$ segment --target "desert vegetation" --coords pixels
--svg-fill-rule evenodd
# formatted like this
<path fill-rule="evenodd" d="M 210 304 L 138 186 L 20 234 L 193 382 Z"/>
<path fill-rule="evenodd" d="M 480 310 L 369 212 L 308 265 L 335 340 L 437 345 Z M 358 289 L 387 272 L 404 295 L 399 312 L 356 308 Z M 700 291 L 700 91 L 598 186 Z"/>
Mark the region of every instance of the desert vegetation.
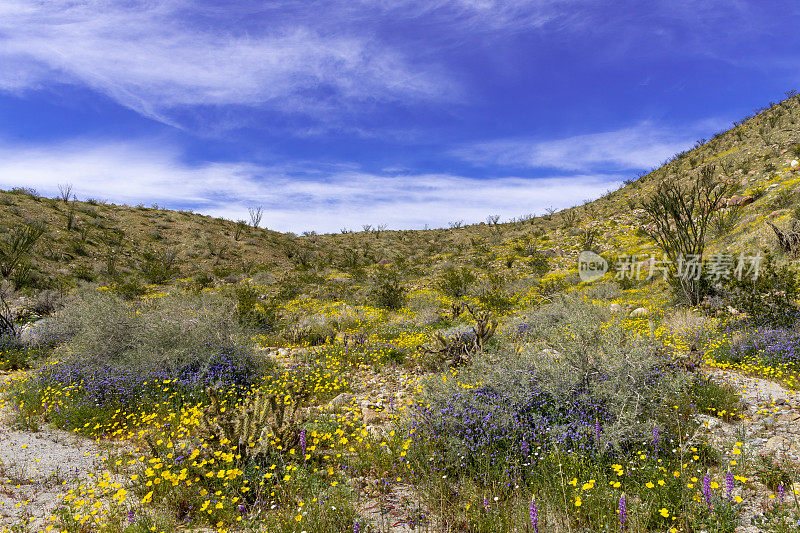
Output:
<path fill-rule="evenodd" d="M 789 240 L 799 214 L 791 208 L 797 182 L 797 140 L 786 126 L 800 116 L 800 102 L 794 94 L 598 200 L 579 207 L 501 222 L 495 214 L 478 224 L 451 223 L 448 229 L 391 232 L 382 223 L 334 235 L 287 235 L 260 228 L 262 207 L 251 208 L 250 222 L 217 220 L 190 213 L 76 200 L 69 185 L 53 200 L 24 189 L 1 192 L 0 291 L 0 369 L 3 373 L 2 421 L 11 435 L 0 456 L 0 522 L 10 530 L 105 531 L 460 531 L 486 532 L 669 531 L 798 531 L 798 464 L 800 347 L 797 258 Z M 64 430 L 98 446 L 94 470 L 41 479 L 34 471 L 49 458 L 24 456 L 23 436 Z M 612 268 L 597 280 L 581 282 L 576 259 L 584 249 L 604 256 Z M 681 279 L 676 265 L 689 256 L 714 257 L 731 268 Z M 38 484 L 56 487 L 57 501 L 44 500 L 24 488 Z M 666 257 L 666 271 L 652 268 Z"/>

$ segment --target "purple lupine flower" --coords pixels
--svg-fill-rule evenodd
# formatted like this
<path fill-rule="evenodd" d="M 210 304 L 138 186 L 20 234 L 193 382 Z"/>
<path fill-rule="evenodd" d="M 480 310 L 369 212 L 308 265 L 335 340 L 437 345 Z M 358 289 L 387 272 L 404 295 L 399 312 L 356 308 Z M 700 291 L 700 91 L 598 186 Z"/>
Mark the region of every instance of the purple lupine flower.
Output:
<path fill-rule="evenodd" d="M 133 523 L 135 519 L 135 515 L 134 510 L 132 507 L 128 512 L 126 517 L 128 522 L 129 523 Z"/>
<path fill-rule="evenodd" d="M 484 509 L 488 511 L 489 509 L 489 505 L 488 501 L 485 496 L 483 499 L 483 505 Z"/>
<path fill-rule="evenodd" d="M 653 442 L 656 452 L 658 451 L 659 447 L 659 433 L 658 426 L 654 426 L 652 432 Z"/>
<path fill-rule="evenodd" d="M 726 489 L 728 501 L 732 498 L 732 494 L 734 487 L 734 475 L 729 470 L 726 476 Z"/>
<path fill-rule="evenodd" d="M 529 509 L 532 528 L 534 533 L 538 533 L 539 531 L 538 527 L 539 523 L 539 517 L 538 508 L 536 504 L 535 499 L 532 498 Z"/>
<path fill-rule="evenodd" d="M 706 474 L 703 480 L 702 493 L 707 504 L 710 508 L 712 506 L 711 495 L 710 482 L 710 478 L 709 474 Z"/>
<path fill-rule="evenodd" d="M 779 496 L 780 500 L 783 501 L 784 499 L 785 493 L 785 489 L 783 483 L 780 483 L 778 488 Z"/>
<path fill-rule="evenodd" d="M 620 498 L 619 502 L 618 511 L 621 530 L 623 530 L 625 526 L 627 519 L 627 507 L 625 495 L 623 494 Z"/>
<path fill-rule="evenodd" d="M 359 533 L 360 531 L 360 525 L 358 521 L 356 520 L 353 525 L 353 533 Z"/>
<path fill-rule="evenodd" d="M 302 452 L 303 457 L 303 461 L 305 462 L 306 450 L 306 429 L 302 429 L 300 433 L 300 444 Z"/>

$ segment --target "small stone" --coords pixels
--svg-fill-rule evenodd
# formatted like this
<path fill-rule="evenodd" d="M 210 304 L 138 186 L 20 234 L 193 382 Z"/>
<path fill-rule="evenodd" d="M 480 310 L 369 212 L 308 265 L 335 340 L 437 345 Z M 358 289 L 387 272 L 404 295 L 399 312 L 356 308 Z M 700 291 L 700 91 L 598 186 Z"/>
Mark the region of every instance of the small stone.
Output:
<path fill-rule="evenodd" d="M 646 316 L 649 314 L 649 310 L 644 307 L 640 307 L 631 312 L 629 316 L 633 317 L 642 316 Z"/>
<path fill-rule="evenodd" d="M 618 313 L 622 311 L 622 306 L 619 304 L 616 303 L 609 305 L 609 311 L 613 313 Z"/>
<path fill-rule="evenodd" d="M 765 447 L 767 451 L 772 452 L 780 451 L 784 448 L 788 448 L 789 444 L 790 444 L 789 440 L 784 437 L 778 436 L 774 436 L 767 440 Z"/>
<path fill-rule="evenodd" d="M 362 416 L 365 424 L 368 425 L 376 423 L 380 420 L 378 413 L 369 408 L 362 408 Z"/>
<path fill-rule="evenodd" d="M 340 407 L 348 403 L 353 399 L 354 395 L 349 393 L 341 393 L 328 403 L 329 405 L 335 408 Z"/>

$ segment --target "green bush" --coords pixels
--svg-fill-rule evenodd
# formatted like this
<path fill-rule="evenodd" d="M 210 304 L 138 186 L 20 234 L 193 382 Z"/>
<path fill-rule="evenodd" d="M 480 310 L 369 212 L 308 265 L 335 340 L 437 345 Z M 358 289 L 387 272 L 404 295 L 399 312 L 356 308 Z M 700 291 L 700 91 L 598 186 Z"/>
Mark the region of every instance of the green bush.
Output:
<path fill-rule="evenodd" d="M 216 365 L 221 357 L 231 359 L 241 375 L 251 374 L 247 379 L 256 379 L 262 369 L 250 347 L 251 332 L 237 320 L 233 302 L 219 295 L 178 295 L 149 300 L 133 305 L 108 292 L 88 289 L 71 296 L 62 308 L 48 322 L 49 335 L 67 345 L 66 355 L 61 359 L 68 364 L 78 362 L 82 365 L 123 370 L 127 373 L 151 374 L 154 369 L 167 376 L 177 377 L 189 374 L 203 376 Z"/>
<path fill-rule="evenodd" d="M 386 266 L 379 266 L 372 277 L 369 292 L 369 297 L 377 306 L 392 310 L 400 309 L 406 301 L 406 288 L 402 285 L 402 281 L 398 272 Z"/>
<path fill-rule="evenodd" d="M 475 282 L 477 277 L 468 267 L 464 266 L 457 268 L 454 266 L 449 266 L 443 270 L 437 283 L 437 287 L 445 294 L 454 298 L 460 298 L 468 294 L 471 284 Z"/>
<path fill-rule="evenodd" d="M 782 327 L 788 327 L 795 323 L 800 313 L 796 300 L 800 294 L 800 282 L 795 272 L 787 265 L 778 266 L 768 253 L 761 265 L 757 277 L 743 275 L 740 280 L 734 277 L 727 281 L 723 291 L 725 303 L 733 308 L 748 315 L 748 321 L 755 326 Z"/>
<path fill-rule="evenodd" d="M 653 424 L 661 424 L 663 438 L 672 432 L 669 410 L 663 399 L 678 397 L 686 387 L 685 379 L 666 370 L 656 345 L 646 339 L 629 339 L 620 327 L 603 327 L 605 311 L 594 306 L 570 301 L 563 301 L 539 311 L 523 329 L 530 340 L 541 339 L 544 343 L 513 355 L 493 356 L 478 360 L 455 380 L 432 379 L 426 382 L 424 391 L 427 408 L 423 410 L 427 430 L 451 465 L 461 464 L 464 457 L 493 462 L 495 467 L 505 468 L 517 462 L 535 442 L 547 451 L 555 449 L 579 455 L 616 454 L 637 446 L 651 446 Z"/>
<path fill-rule="evenodd" d="M 118 277 L 111 285 L 111 291 L 116 295 L 126 300 L 134 300 L 148 293 L 148 287 L 137 277 L 133 276 L 129 276 L 124 278 Z"/>

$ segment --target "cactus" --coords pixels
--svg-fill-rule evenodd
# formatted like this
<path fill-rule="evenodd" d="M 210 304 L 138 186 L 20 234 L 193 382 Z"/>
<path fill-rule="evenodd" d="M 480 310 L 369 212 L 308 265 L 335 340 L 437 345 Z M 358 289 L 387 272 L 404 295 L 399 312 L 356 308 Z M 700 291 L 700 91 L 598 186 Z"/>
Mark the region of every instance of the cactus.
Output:
<path fill-rule="evenodd" d="M 463 305 L 473 318 L 475 322 L 471 332 L 465 332 L 452 335 L 445 335 L 439 332 L 434 332 L 434 345 L 430 347 L 422 347 L 422 352 L 434 355 L 449 366 L 454 367 L 463 365 L 468 363 L 471 356 L 476 353 L 482 352 L 486 341 L 492 337 L 496 331 L 498 324 L 486 310 L 477 311 L 467 304 Z"/>
<path fill-rule="evenodd" d="M 496 331 L 498 325 L 497 321 L 493 319 L 491 314 L 485 310 L 477 311 L 467 304 L 465 304 L 466 308 L 472 316 L 476 324 L 472 328 L 475 337 L 476 348 L 482 352 L 485 342 L 493 336 Z"/>
<path fill-rule="evenodd" d="M 302 420 L 300 408 L 303 400 L 307 399 L 308 395 L 304 387 L 292 384 L 286 391 L 281 393 L 260 391 L 246 398 L 242 403 L 231 409 L 226 409 L 220 400 L 218 391 L 209 387 L 206 391 L 210 399 L 210 404 L 203 414 L 199 424 L 199 434 L 214 448 L 227 444 L 236 448 L 238 453 L 244 457 L 257 455 L 277 446 L 286 451 L 297 443 L 299 436 L 299 425 Z"/>

